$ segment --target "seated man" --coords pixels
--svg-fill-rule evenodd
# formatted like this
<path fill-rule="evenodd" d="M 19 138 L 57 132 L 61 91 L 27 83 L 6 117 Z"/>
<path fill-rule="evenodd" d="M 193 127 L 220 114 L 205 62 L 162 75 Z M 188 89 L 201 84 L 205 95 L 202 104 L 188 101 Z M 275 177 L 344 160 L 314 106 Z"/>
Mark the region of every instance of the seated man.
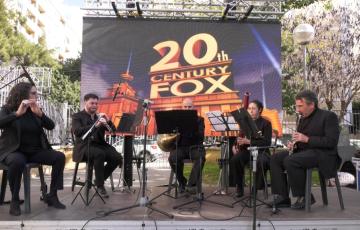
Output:
<path fill-rule="evenodd" d="M 244 194 L 244 185 L 243 181 L 245 164 L 246 165 L 250 160 L 251 153 L 247 149 L 250 145 L 259 147 L 264 146 L 271 146 L 272 130 L 272 126 L 270 122 L 262 117 L 261 114 L 263 110 L 263 105 L 259 100 L 255 100 L 250 102 L 247 110 L 254 121 L 259 131 L 261 131 L 262 137 L 260 138 L 254 138 L 250 140 L 245 137 L 238 137 L 233 146 L 232 151 L 234 155 L 233 156 L 230 161 L 230 165 L 234 173 L 234 181 L 236 185 L 236 197 L 242 197 Z M 256 189 L 264 189 L 264 179 L 265 171 L 269 169 L 270 155 L 269 148 L 264 150 L 259 150 L 257 161 L 256 182 Z"/>
<path fill-rule="evenodd" d="M 291 207 L 294 209 L 305 209 L 305 201 L 304 197 L 305 193 L 306 173 L 306 169 L 316 167 L 318 167 L 325 178 L 330 178 L 336 175 L 336 169 L 339 158 L 337 152 L 337 145 L 340 133 L 338 119 L 335 113 L 318 108 L 318 100 L 316 94 L 308 90 L 305 90 L 296 95 L 296 109 L 300 116 L 296 132 L 292 136 L 292 141 L 288 143 L 288 148 L 294 153 L 290 155 L 288 151 L 280 152 L 272 155 L 270 163 L 272 192 L 276 197 L 273 203 L 278 207 L 289 207 L 291 203 L 289 196 L 287 183 L 289 182 L 293 196 L 297 197 L 296 202 Z M 315 199 L 311 195 L 311 204 L 315 203 Z M 283 171 L 287 170 L 287 176 Z"/>
<path fill-rule="evenodd" d="M 192 192 L 194 191 L 193 187 L 196 186 L 200 178 L 200 173 L 202 169 L 205 162 L 205 151 L 203 146 L 204 136 L 204 129 L 205 127 L 204 122 L 204 118 L 199 116 L 198 119 L 198 132 L 187 135 L 181 135 L 178 139 L 178 149 L 170 151 L 169 162 L 172 169 L 175 173 L 179 184 L 179 190 L 182 194 L 185 190 L 186 184 L 189 188 L 188 191 Z M 193 165 L 188 184 L 186 179 L 183 174 L 184 164 L 184 159 L 189 159 L 193 160 Z M 189 97 L 183 100 L 182 106 L 184 110 L 189 110 L 193 109 L 193 102 Z"/>
<path fill-rule="evenodd" d="M 104 182 L 112 173 L 117 167 L 122 165 L 122 156 L 116 151 L 114 147 L 107 143 L 104 138 L 105 132 L 107 130 L 106 126 L 110 127 L 110 129 L 115 130 L 115 127 L 107 115 L 103 113 L 97 114 L 98 104 L 98 96 L 94 94 L 88 94 L 84 96 L 84 110 L 81 111 L 73 115 L 72 122 L 72 129 L 76 137 L 74 150 L 73 159 L 76 162 L 86 161 L 88 156 L 88 149 L 90 156 L 90 160 L 93 162 L 95 171 L 95 184 L 102 197 L 109 198 L 104 186 Z M 92 133 L 92 137 L 88 136 L 87 138 L 91 138 L 90 140 L 89 149 L 88 148 L 88 139 L 82 140 L 82 136 L 92 127 L 96 121 L 95 127 Z M 107 162 L 105 166 L 103 162 Z"/>

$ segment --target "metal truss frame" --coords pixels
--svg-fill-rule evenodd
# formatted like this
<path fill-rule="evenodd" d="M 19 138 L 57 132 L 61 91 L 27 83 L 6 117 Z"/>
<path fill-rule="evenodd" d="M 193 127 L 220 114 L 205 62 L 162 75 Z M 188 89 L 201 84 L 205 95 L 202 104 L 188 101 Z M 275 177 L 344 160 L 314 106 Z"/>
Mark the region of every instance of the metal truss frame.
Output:
<path fill-rule="evenodd" d="M 84 5 L 83 9 L 85 17 L 112 17 L 127 18 L 180 19 L 191 19 L 195 20 L 199 19 L 206 20 L 235 20 L 242 21 L 245 19 L 262 21 L 275 20 L 279 20 L 283 13 L 281 9 L 281 5 L 285 0 L 206 0 L 144 0 L 140 1 L 130 0 L 117 0 L 113 1 L 109 0 L 84 0 Z M 254 6 L 249 15 L 248 13 L 250 6 Z M 116 8 L 117 14 L 112 5 L 112 1 Z M 227 12 L 225 14 L 225 8 L 228 8 Z"/>

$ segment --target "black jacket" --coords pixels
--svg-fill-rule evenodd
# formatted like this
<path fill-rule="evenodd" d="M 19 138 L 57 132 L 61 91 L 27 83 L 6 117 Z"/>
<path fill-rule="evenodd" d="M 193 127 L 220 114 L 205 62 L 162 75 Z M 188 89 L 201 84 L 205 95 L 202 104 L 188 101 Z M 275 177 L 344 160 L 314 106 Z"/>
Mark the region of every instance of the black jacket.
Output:
<path fill-rule="evenodd" d="M 260 116 L 259 118 L 254 121 L 258 130 L 261 131 L 261 137 L 257 138 L 253 138 L 250 140 L 250 146 L 262 147 L 269 146 L 271 145 L 272 135 L 272 126 L 271 122 L 267 120 Z M 248 151 L 247 148 L 249 145 L 242 145 L 244 146 L 240 146 L 240 150 L 243 151 Z M 264 152 L 270 154 L 269 149 L 264 150 L 258 151 L 260 152 Z M 236 141 L 234 144 L 236 145 Z"/>
<path fill-rule="evenodd" d="M 94 117 L 94 120 L 92 120 L 90 115 L 84 110 L 74 114 L 72 118 L 72 131 L 75 136 L 75 139 L 73 155 L 73 162 L 79 162 L 83 161 L 84 155 L 87 151 L 87 140 L 82 140 L 81 138 L 93 125 L 98 118 L 96 114 Z M 109 145 L 105 140 L 104 136 L 105 134 L 106 128 L 102 126 L 97 127 L 99 128 L 94 128 L 93 133 L 93 139 L 91 140 L 91 144 L 102 145 Z M 110 127 L 114 130 L 116 129 L 113 123 L 110 120 L 108 123 Z"/>
<path fill-rule="evenodd" d="M 10 153 L 15 152 L 19 148 L 21 140 L 20 139 L 21 135 L 20 126 L 19 122 L 14 112 L 10 111 L 7 107 L 2 107 L 0 111 L 0 129 L 2 129 L 2 133 L 0 137 L 0 161 L 4 160 Z M 49 143 L 45 133 L 42 127 L 48 130 L 52 130 L 55 126 L 54 122 L 44 114 L 41 118 L 34 116 L 38 124 L 41 128 L 41 140 L 42 148 L 47 149 L 51 149 L 51 145 Z"/>
<path fill-rule="evenodd" d="M 318 155 L 319 159 L 319 169 L 323 174 L 327 178 L 334 176 L 334 173 L 336 173 L 337 165 L 339 159 L 338 157 L 337 146 L 339 138 L 340 132 L 339 124 L 337 115 L 330 111 L 320 109 L 316 109 L 311 115 L 305 118 L 301 118 L 298 126 L 297 131 L 309 137 L 308 143 L 296 143 L 297 147 L 294 151 L 294 153 L 300 152 L 306 150 L 311 150 L 315 151 Z"/>

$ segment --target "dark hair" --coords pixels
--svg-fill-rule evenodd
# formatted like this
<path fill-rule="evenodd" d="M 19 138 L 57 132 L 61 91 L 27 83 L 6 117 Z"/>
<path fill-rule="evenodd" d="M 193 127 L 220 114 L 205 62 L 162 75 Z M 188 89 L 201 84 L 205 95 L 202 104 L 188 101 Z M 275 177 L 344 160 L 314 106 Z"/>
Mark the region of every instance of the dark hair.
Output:
<path fill-rule="evenodd" d="M 252 101 L 248 104 L 252 103 L 255 104 L 259 111 L 259 114 L 261 114 L 263 110 L 264 106 L 263 106 L 262 102 L 261 102 L 258 100 L 254 100 Z"/>
<path fill-rule="evenodd" d="M 316 109 L 318 106 L 318 102 L 317 95 L 313 92 L 309 90 L 304 90 L 300 92 L 296 95 L 295 99 L 298 100 L 305 100 L 306 104 L 314 103 Z"/>
<path fill-rule="evenodd" d="M 97 99 L 98 101 L 99 97 L 95 94 L 93 93 L 89 93 L 84 96 L 84 101 L 88 101 L 90 99 Z"/>
<path fill-rule="evenodd" d="M 33 86 L 31 83 L 25 82 L 21 82 L 17 84 L 10 90 L 5 106 L 7 108 L 11 111 L 16 111 L 20 105 L 22 101 L 29 98 L 30 91 Z"/>

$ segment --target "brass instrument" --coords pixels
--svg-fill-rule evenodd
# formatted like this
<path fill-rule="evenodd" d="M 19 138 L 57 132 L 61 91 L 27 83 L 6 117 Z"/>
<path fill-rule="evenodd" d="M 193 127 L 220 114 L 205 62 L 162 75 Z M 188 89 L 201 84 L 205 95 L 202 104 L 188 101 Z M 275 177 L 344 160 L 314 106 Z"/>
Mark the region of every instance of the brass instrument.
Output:
<path fill-rule="evenodd" d="M 173 150 L 175 150 L 176 146 L 176 142 L 178 135 L 177 133 L 173 133 L 171 134 L 159 134 L 157 139 L 157 143 L 160 149 L 165 152 L 169 152 Z"/>

